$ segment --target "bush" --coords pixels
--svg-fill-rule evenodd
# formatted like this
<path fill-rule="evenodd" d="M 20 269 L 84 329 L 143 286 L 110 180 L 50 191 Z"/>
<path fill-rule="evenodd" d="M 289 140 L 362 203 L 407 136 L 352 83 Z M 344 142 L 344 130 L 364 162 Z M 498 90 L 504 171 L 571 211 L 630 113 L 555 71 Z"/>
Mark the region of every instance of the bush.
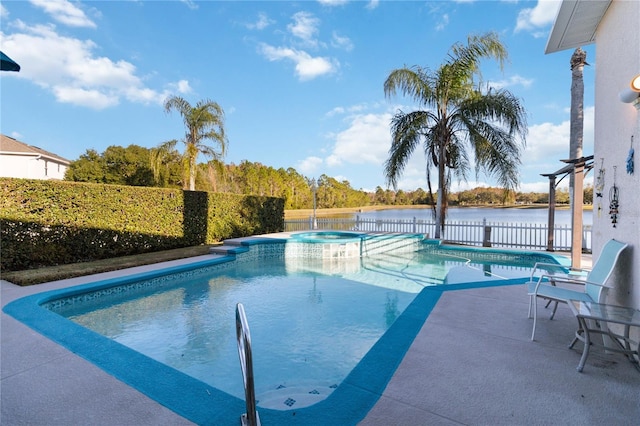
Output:
<path fill-rule="evenodd" d="M 3 271 L 11 271 L 100 259 L 218 242 L 225 239 L 284 230 L 284 200 L 271 197 L 247 196 L 158 188 L 4 178 L 0 178 L 0 266 Z"/>

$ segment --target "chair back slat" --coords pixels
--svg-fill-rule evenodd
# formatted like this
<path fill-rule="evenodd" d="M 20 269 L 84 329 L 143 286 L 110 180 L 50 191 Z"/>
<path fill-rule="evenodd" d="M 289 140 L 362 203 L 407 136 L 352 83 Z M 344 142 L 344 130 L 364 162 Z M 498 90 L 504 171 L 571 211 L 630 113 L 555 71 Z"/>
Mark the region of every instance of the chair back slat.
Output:
<path fill-rule="evenodd" d="M 603 285 L 605 285 L 612 273 L 620 255 L 627 246 L 627 244 L 611 239 L 605 245 L 591 271 L 587 277 L 587 281 Z M 606 295 L 605 289 L 599 286 L 588 284 L 585 285 L 585 292 L 595 301 L 601 303 Z"/>

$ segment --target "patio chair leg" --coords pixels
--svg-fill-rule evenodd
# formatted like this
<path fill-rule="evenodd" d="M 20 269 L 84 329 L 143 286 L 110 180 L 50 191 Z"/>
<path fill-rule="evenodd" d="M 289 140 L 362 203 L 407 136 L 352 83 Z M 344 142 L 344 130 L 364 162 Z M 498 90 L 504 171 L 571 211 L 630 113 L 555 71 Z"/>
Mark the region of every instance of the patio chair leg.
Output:
<path fill-rule="evenodd" d="M 537 317 L 537 298 L 536 300 L 534 295 L 534 297 L 533 304 L 534 302 L 533 311 L 534 315 L 533 316 L 533 327 L 532 331 L 531 340 L 534 341 L 535 333 L 536 329 Z"/>
<path fill-rule="evenodd" d="M 532 317 L 532 308 L 533 300 L 534 300 L 533 296 L 530 296 L 529 305 L 528 314 L 528 318 L 531 319 Z"/>
<path fill-rule="evenodd" d="M 572 341 L 570 345 L 567 347 L 570 349 L 572 349 L 579 339 L 576 336 Z"/>
<path fill-rule="evenodd" d="M 552 321 L 554 317 L 558 306 L 558 301 L 555 301 L 555 305 L 553 309 L 553 310 L 552 314 L 550 318 Z"/>

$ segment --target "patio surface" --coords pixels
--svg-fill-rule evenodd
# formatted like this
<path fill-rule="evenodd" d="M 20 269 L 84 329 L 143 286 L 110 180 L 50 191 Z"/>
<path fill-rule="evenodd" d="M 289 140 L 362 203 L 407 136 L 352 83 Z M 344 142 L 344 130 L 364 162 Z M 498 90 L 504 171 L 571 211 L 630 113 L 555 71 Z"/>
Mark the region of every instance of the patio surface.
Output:
<path fill-rule="evenodd" d="M 376 404 L 362 421 L 360 425 L 515 425 L 548 424 L 579 425 L 637 425 L 640 417 L 640 371 L 622 355 L 605 353 L 597 349 L 591 351 L 583 373 L 575 371 L 583 348 L 579 342 L 572 351 L 567 348 L 578 325 L 566 305 L 559 307 L 556 319 L 550 322 L 546 311 L 542 308 L 535 343 L 529 340 L 532 322 L 527 316 L 527 297 L 524 285 L 445 291 Z M 0 361 L 1 365 L 0 397 L 1 425 L 186 425 L 190 422 L 2 312 Z M 20 297 L 48 290 L 67 287 L 95 280 L 95 275 L 92 279 L 78 278 L 22 288 L 4 281 L 0 282 L 2 306 Z M 101 279 L 157 268 L 161 265 L 151 265 L 122 271 L 99 274 Z M 162 267 L 184 263 L 189 259 L 165 263 Z"/>

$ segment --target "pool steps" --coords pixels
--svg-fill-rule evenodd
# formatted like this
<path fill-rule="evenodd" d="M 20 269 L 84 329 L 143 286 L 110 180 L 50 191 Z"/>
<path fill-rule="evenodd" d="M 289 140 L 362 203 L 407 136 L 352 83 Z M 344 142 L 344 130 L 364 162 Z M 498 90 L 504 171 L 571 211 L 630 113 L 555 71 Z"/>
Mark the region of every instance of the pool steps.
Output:
<path fill-rule="evenodd" d="M 290 387 L 283 385 L 279 385 L 274 389 L 268 390 L 257 395 L 257 402 L 258 408 L 263 408 L 281 410 L 299 409 L 310 406 L 327 398 L 338 386 L 338 384 L 325 384 L 305 385 L 303 384 Z"/>
<path fill-rule="evenodd" d="M 282 254 L 292 258 L 297 258 L 301 257 L 310 258 L 336 259 L 355 258 L 383 253 L 391 251 L 400 252 L 411 252 L 416 250 L 416 245 L 424 241 L 424 236 L 420 234 L 403 234 L 401 239 L 398 234 L 380 233 L 382 234 L 366 234 L 357 239 L 350 239 L 343 241 L 328 241 L 301 242 L 290 239 L 263 237 L 249 237 L 224 240 L 223 245 L 210 248 L 210 254 L 227 255 L 236 255 L 248 252 L 251 246 L 255 246 L 263 244 L 283 243 L 284 249 Z"/>

